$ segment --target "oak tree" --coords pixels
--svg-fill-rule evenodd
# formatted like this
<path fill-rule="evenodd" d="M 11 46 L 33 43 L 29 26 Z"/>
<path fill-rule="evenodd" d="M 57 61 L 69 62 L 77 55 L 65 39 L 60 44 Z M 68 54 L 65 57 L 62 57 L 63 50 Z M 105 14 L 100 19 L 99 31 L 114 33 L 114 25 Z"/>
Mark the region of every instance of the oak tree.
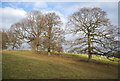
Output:
<path fill-rule="evenodd" d="M 47 22 L 46 28 L 44 32 L 44 36 L 45 34 L 44 39 L 44 43 L 45 41 L 44 45 L 47 49 L 48 52 L 55 51 L 62 51 L 62 40 L 65 38 L 61 35 L 64 33 L 62 27 L 61 29 L 62 22 L 59 16 L 60 15 L 58 15 L 54 12 L 50 12 L 45 15 L 46 19 L 46 24 Z"/>
<path fill-rule="evenodd" d="M 82 8 L 80 9 L 76 12 L 75 12 L 70 16 L 69 17 L 68 25 L 70 29 L 70 32 L 76 34 L 80 35 L 79 36 L 74 42 L 72 42 L 73 49 L 70 51 L 76 51 L 80 53 L 88 53 L 88 62 L 90 58 L 91 60 L 92 54 L 103 54 L 104 52 L 104 51 L 100 49 L 103 48 L 105 44 L 104 42 L 105 40 L 103 39 L 109 39 L 109 36 L 111 32 L 109 32 L 105 29 L 109 29 L 109 27 L 113 26 L 110 23 L 108 18 L 106 17 L 107 13 L 101 9 L 99 8 Z"/>
<path fill-rule="evenodd" d="M 18 33 L 20 38 L 23 39 L 27 40 L 27 44 L 28 43 L 31 45 L 32 49 L 38 51 L 38 49 L 41 43 L 40 44 L 41 39 L 40 41 L 42 33 L 42 32 L 44 28 L 46 23 L 44 15 L 39 11 L 35 10 L 32 11 L 27 13 L 25 18 L 23 19 L 19 22 L 15 24 L 13 24 L 11 28 L 15 30 L 13 31 L 17 31 L 15 32 Z"/>

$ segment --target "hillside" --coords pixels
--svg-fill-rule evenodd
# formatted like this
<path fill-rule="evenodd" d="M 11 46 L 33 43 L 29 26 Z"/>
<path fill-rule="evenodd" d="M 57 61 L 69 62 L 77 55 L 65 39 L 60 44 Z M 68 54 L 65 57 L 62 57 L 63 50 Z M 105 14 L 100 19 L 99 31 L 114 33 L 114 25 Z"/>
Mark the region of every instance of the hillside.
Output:
<path fill-rule="evenodd" d="M 71 79 L 113 79 L 117 78 L 118 74 L 118 70 L 117 66 L 108 65 L 104 64 L 92 63 L 93 62 L 87 63 L 89 62 L 75 60 L 71 58 L 66 58 L 62 56 L 58 56 L 51 54 L 53 55 L 45 55 L 41 53 L 35 53 L 31 51 L 19 51 L 7 50 L 3 50 L 2 54 L 3 60 L 2 64 L 3 70 L 3 79 L 60 79 L 64 78 Z M 102 59 L 102 58 L 103 57 L 99 58 Z"/>

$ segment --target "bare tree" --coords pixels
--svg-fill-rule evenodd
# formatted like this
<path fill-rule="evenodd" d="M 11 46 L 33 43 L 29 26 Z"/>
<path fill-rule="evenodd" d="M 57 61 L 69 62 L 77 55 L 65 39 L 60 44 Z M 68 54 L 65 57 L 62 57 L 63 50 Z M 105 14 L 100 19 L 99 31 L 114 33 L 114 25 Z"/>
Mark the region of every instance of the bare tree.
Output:
<path fill-rule="evenodd" d="M 118 33 L 119 35 L 118 28 L 117 26 L 112 26 L 111 28 L 107 29 L 110 34 L 109 37 L 109 39 L 107 39 L 104 41 L 105 45 L 104 44 L 104 49 L 106 49 L 106 52 L 104 53 L 107 57 L 108 59 L 112 61 L 120 61 L 120 60 L 117 59 L 117 60 L 116 59 L 116 58 L 120 58 L 119 51 L 120 53 L 120 46 L 119 48 L 120 42 L 118 38 L 119 37 Z M 113 57 L 114 58 L 109 58 L 109 57 Z"/>
<path fill-rule="evenodd" d="M 61 51 L 62 49 L 62 45 L 61 44 L 63 43 L 61 43 L 63 39 L 62 33 L 63 33 L 62 27 L 61 29 L 60 27 L 62 23 L 60 18 L 55 12 L 51 12 L 49 13 L 48 13 L 45 15 L 47 24 L 46 29 L 44 32 L 44 36 L 45 34 L 44 39 L 44 45 L 47 49 L 48 52 L 55 51 Z"/>
<path fill-rule="evenodd" d="M 9 44 L 9 40 L 7 32 L 8 31 L 2 30 L 1 29 L 0 33 L 2 36 L 2 42 L 1 40 L 2 44 L 2 49 L 7 49 Z"/>
<path fill-rule="evenodd" d="M 109 32 L 105 29 L 109 29 L 109 27 L 113 26 L 111 25 L 110 24 L 109 19 L 106 18 L 106 12 L 99 8 L 84 8 L 80 9 L 76 12 L 72 14 L 69 18 L 68 26 L 72 27 L 71 28 L 70 32 L 76 34 L 80 35 L 79 36 L 75 41 L 75 42 L 72 43 L 73 49 L 70 51 L 76 51 L 82 53 L 88 53 L 88 62 L 90 58 L 91 60 L 92 54 L 103 54 L 104 52 L 104 50 L 102 50 L 105 44 L 104 41 L 108 39 L 109 39 L 111 32 Z"/>
<path fill-rule="evenodd" d="M 17 23 L 12 25 L 11 28 L 16 34 L 19 34 L 18 38 L 20 39 L 24 39 L 28 41 L 26 42 L 29 43 L 34 50 L 38 50 L 39 49 L 43 50 L 47 49 L 48 52 L 52 51 L 50 50 L 55 51 L 53 50 L 58 51 L 56 50 L 60 51 L 62 50 L 62 46 L 61 42 L 63 38 L 62 34 L 63 32 L 62 28 L 60 28 L 60 27 L 62 23 L 59 16 L 55 13 L 54 12 L 50 12 L 46 14 L 44 14 L 39 11 L 32 11 L 28 13 L 27 14 L 26 18 L 25 18 L 19 22 Z"/>
<path fill-rule="evenodd" d="M 14 31 L 12 30 L 14 29 L 10 29 L 10 31 L 9 29 L 7 33 L 8 35 L 9 41 L 9 45 L 8 45 L 11 49 L 15 50 L 13 49 L 19 49 L 21 47 L 22 43 L 22 39 L 19 38 L 19 34 Z"/>
<path fill-rule="evenodd" d="M 33 49 L 38 51 L 38 49 L 40 45 L 40 41 L 42 33 L 42 32 L 44 29 L 46 23 L 44 15 L 39 11 L 33 10 L 35 11 L 28 12 L 26 18 L 24 18 L 21 22 L 15 23 L 17 24 L 12 25 L 12 27 L 16 33 L 18 33 L 20 38 L 23 39 L 27 40 L 27 43 L 29 43 Z"/>

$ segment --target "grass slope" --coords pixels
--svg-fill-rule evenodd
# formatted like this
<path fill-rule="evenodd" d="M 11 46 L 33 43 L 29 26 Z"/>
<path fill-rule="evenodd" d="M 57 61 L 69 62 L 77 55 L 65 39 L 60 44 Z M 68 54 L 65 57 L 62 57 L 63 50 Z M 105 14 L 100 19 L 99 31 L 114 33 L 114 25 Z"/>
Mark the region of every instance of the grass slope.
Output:
<path fill-rule="evenodd" d="M 3 60 L 3 79 L 64 79 L 62 78 L 69 79 L 113 79 L 117 78 L 118 73 L 117 68 L 117 67 L 110 66 L 98 64 L 93 63 L 89 63 L 81 61 L 79 61 L 79 62 L 72 59 L 69 59 L 61 57 L 51 55 L 51 56 L 40 54 L 35 54 L 34 52 L 30 51 L 8 51 L 4 50 L 2 54 Z"/>

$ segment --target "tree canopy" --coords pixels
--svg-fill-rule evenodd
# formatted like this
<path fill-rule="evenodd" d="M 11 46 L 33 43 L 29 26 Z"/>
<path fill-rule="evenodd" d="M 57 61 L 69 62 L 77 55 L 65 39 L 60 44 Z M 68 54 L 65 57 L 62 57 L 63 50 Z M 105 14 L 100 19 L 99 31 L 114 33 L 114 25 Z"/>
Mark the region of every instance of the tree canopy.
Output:
<path fill-rule="evenodd" d="M 88 53 L 89 59 L 91 58 L 92 54 L 103 54 L 109 51 L 109 50 L 104 48 L 109 45 L 107 45 L 108 41 L 110 44 L 111 42 L 109 41 L 114 41 L 113 30 L 110 28 L 114 28 L 112 24 L 111 26 L 109 19 L 105 16 L 107 15 L 106 12 L 99 8 L 81 8 L 83 9 L 79 9 L 76 13 L 75 11 L 71 16 L 70 15 L 68 21 L 68 25 L 70 29 L 70 33 L 78 34 L 79 36 L 75 41 L 71 43 L 73 48 L 73 49 L 69 51 L 76 51 L 80 53 Z M 106 40 L 107 42 L 105 42 Z"/>

